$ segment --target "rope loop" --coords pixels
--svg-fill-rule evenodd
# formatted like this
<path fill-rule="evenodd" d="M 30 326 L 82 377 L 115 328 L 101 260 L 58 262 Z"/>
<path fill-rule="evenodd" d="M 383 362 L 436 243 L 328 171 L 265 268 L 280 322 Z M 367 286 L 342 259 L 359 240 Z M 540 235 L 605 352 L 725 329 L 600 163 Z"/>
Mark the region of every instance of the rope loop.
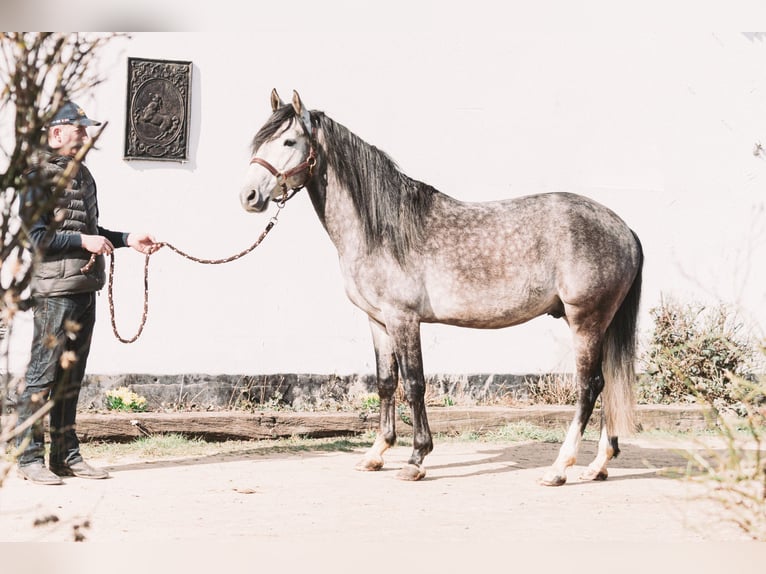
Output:
<path fill-rule="evenodd" d="M 120 335 L 116 323 L 113 292 L 113 284 L 115 261 L 114 251 L 110 256 L 108 284 L 108 301 L 112 330 L 115 337 L 121 342 L 127 344 L 133 343 L 139 338 L 143 331 L 147 321 L 149 306 L 149 264 L 152 253 L 145 256 L 144 271 L 144 287 L 143 310 L 140 324 L 136 333 L 133 337 L 125 338 Z M 228 263 L 241 258 L 253 251 L 263 241 L 266 236 L 276 224 L 278 220 L 279 210 L 269 221 L 264 230 L 254 243 L 246 249 L 234 255 L 220 259 L 204 259 L 195 257 L 181 250 L 167 242 L 159 242 L 160 247 L 166 247 L 185 258 L 197 263 L 211 265 Z M 92 254 L 89 263 L 81 269 L 83 273 L 87 273 L 95 262 L 96 254 Z"/>

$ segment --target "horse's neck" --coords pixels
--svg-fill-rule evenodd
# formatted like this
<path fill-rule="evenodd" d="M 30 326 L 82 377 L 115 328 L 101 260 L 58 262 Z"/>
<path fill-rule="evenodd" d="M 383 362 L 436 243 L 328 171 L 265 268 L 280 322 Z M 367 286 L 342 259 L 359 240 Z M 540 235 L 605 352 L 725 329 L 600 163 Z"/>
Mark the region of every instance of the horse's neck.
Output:
<path fill-rule="evenodd" d="M 350 193 L 341 184 L 333 170 L 328 168 L 325 176 L 317 186 L 309 189 L 313 205 L 325 229 L 341 257 L 351 252 L 359 252 L 358 248 L 364 241 L 362 226 L 353 204 Z"/>

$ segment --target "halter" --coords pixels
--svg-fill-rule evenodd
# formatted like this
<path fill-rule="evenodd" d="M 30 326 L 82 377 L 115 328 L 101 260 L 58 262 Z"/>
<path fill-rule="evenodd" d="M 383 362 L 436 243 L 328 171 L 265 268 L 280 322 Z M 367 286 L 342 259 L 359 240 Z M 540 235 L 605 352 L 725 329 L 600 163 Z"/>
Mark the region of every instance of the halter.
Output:
<path fill-rule="evenodd" d="M 273 190 L 271 194 L 272 199 L 282 204 L 291 198 L 304 187 L 313 174 L 313 170 L 317 161 L 316 151 L 314 147 L 314 143 L 316 134 L 316 128 L 314 128 L 309 139 L 310 143 L 310 147 L 308 155 L 305 160 L 300 163 L 296 166 L 284 172 L 280 172 L 271 164 L 266 160 L 256 157 L 251 158 L 250 163 L 260 165 L 267 169 L 277 180 L 277 187 L 281 188 L 282 194 L 277 196 Z M 295 186 L 288 187 L 288 179 L 305 171 L 307 175 L 303 182 Z"/>

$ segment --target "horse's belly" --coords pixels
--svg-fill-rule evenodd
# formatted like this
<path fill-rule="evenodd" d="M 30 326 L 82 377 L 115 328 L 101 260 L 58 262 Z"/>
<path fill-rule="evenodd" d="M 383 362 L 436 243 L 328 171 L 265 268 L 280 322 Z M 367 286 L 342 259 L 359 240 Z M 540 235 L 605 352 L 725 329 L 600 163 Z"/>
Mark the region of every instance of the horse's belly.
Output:
<path fill-rule="evenodd" d="M 439 287 L 429 290 L 428 311 L 423 314 L 423 321 L 475 328 L 501 328 L 520 324 L 547 313 L 555 314 L 560 304 L 557 294 L 552 289 L 523 287 L 513 289 L 506 285 L 497 288 L 485 287 L 480 289 L 464 285 L 457 291 L 449 288 Z"/>
<path fill-rule="evenodd" d="M 421 322 L 436 323 L 483 329 L 501 328 L 519 324 L 546 313 L 561 316 L 561 303 L 550 273 L 537 269 L 522 276 L 496 273 L 494 276 L 458 273 L 453 270 L 423 266 L 420 273 L 401 274 L 381 272 L 381 268 L 357 269 L 355 273 L 346 275 L 345 287 L 346 293 L 351 302 L 376 321 L 386 324 L 386 312 L 414 313 Z"/>

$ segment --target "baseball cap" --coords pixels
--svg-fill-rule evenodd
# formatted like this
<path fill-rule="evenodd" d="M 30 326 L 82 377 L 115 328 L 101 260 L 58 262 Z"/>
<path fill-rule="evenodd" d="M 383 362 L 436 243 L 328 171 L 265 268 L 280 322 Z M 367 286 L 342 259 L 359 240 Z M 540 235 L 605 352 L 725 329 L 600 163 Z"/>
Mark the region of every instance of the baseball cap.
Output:
<path fill-rule="evenodd" d="M 50 127 L 59 125 L 70 124 L 84 126 L 98 126 L 102 123 L 88 118 L 84 111 L 80 106 L 73 102 L 67 100 L 61 107 L 49 124 Z"/>

